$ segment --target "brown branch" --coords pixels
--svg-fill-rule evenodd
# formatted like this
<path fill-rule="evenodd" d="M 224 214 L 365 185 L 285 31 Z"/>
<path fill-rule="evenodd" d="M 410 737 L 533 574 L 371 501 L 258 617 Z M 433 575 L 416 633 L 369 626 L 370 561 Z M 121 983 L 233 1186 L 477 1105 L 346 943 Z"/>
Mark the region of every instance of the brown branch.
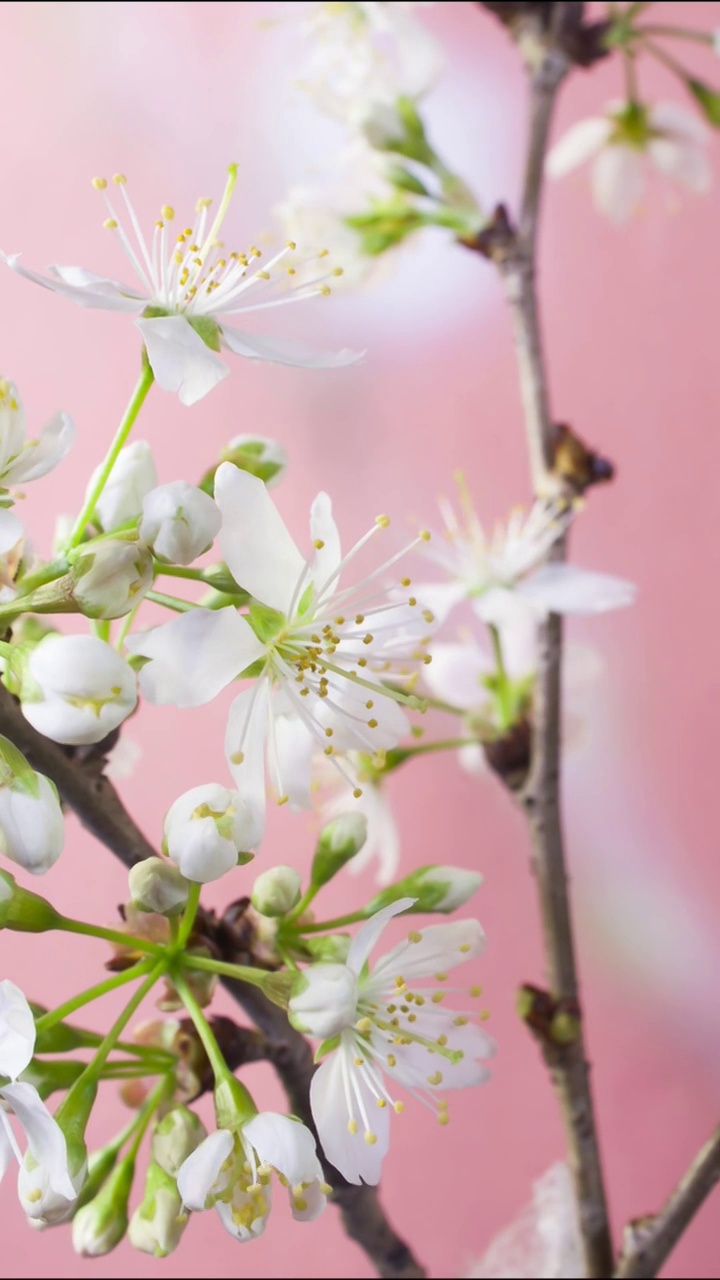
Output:
<path fill-rule="evenodd" d="M 624 1280 L 643 1280 L 655 1277 L 701 1206 L 720 1180 L 720 1125 L 694 1160 L 658 1214 L 636 1220 L 626 1227 L 623 1249 L 615 1276 Z"/>
<path fill-rule="evenodd" d="M 0 731 L 18 747 L 33 765 L 55 783 L 63 801 L 72 808 L 84 826 L 128 867 L 157 853 L 129 814 L 111 782 L 101 774 L 103 752 L 92 753 L 86 761 L 38 733 L 24 717 L 18 703 L 0 683 Z M 427 1274 L 406 1243 L 397 1235 L 383 1212 L 376 1187 L 350 1185 L 323 1159 L 324 1173 L 333 1190 L 332 1200 L 339 1207 L 347 1234 L 364 1250 L 381 1276 L 396 1280 L 421 1280 Z M 283 1011 L 268 1001 L 258 989 L 226 978 L 222 983 L 248 1014 L 268 1041 L 261 1053 L 269 1057 L 287 1093 L 291 1110 L 315 1133 L 309 1102 L 309 1089 L 314 1067 L 312 1049 L 305 1039 L 290 1026 Z M 202 914 L 200 927 L 225 961 L 250 964 L 253 958 L 236 949 L 233 931 L 209 913 Z"/>

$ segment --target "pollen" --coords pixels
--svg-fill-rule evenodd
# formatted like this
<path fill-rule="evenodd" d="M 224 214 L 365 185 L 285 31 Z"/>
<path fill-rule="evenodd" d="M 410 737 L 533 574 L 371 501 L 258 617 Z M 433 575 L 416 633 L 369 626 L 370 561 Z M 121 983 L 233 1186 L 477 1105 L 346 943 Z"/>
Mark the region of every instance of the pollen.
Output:
<path fill-rule="evenodd" d="M 387 1054 L 387 1062 L 389 1067 L 394 1068 L 396 1065 L 396 1057 L 392 1054 Z"/>
<path fill-rule="evenodd" d="M 469 992 L 471 997 L 476 998 L 482 995 L 483 988 L 479 985 L 477 985 L 470 987 Z"/>
<path fill-rule="evenodd" d="M 387 1104 L 385 1098 L 379 1098 L 376 1100 L 376 1104 L 380 1109 L 385 1108 Z"/>
<path fill-rule="evenodd" d="M 356 1024 L 357 1030 L 362 1033 L 367 1033 L 371 1031 L 373 1026 L 372 1021 L 369 1017 L 362 1017 Z"/>
<path fill-rule="evenodd" d="M 375 523 L 378 527 L 383 528 L 389 527 L 390 523 L 390 518 L 384 514 L 379 514 L 375 519 Z"/>
<path fill-rule="evenodd" d="M 333 736 L 334 731 L 331 727 L 327 727 L 324 732 L 325 732 L 325 736 L 329 738 Z"/>
<path fill-rule="evenodd" d="M 114 184 L 118 186 L 122 186 L 127 183 L 127 179 L 125 175 L 121 173 L 115 173 L 112 180 Z"/>
<path fill-rule="evenodd" d="M 278 806 L 280 806 L 288 803 L 290 797 L 286 794 L 278 797 L 277 802 Z"/>
<path fill-rule="evenodd" d="M 363 644 L 368 645 L 373 643 L 374 638 L 371 633 L 367 633 L 363 638 Z"/>
<path fill-rule="evenodd" d="M 318 538 L 319 539 L 314 540 L 313 544 L 316 550 L 321 550 L 324 548 L 325 544 L 323 540 Z"/>
<path fill-rule="evenodd" d="M 430 531 L 426 530 L 421 530 L 418 535 L 421 540 L 428 542 L 431 540 L 431 535 Z"/>
<path fill-rule="evenodd" d="M 408 576 L 401 579 L 401 585 L 406 588 L 411 585 L 411 580 Z"/>
<path fill-rule="evenodd" d="M 447 980 L 448 976 L 447 972 L 437 972 L 435 975 L 436 980 L 442 982 Z"/>
<path fill-rule="evenodd" d="M 403 1114 L 405 1104 L 401 1101 L 395 1101 L 393 1104 L 393 1108 L 396 1114 Z"/>
<path fill-rule="evenodd" d="M 116 218 L 108 217 L 103 223 L 103 227 L 106 229 L 113 229 L 117 228 L 118 224 Z"/>
<path fill-rule="evenodd" d="M 163 218 L 167 221 L 172 221 L 175 216 L 175 211 L 173 207 L 166 204 L 161 207 L 161 214 Z"/>
<path fill-rule="evenodd" d="M 418 943 L 422 941 L 422 933 L 418 931 L 411 931 L 408 935 L 408 940 L 412 943 Z"/>
<path fill-rule="evenodd" d="M 364 1134 L 364 1140 L 366 1144 L 371 1145 L 375 1145 L 377 1141 L 377 1137 L 371 1130 L 367 1130 Z"/>
<path fill-rule="evenodd" d="M 243 763 L 245 758 L 245 755 L 243 751 L 239 750 L 230 757 L 230 761 L 232 764 L 239 765 Z"/>
<path fill-rule="evenodd" d="M 329 286 L 324 285 L 319 288 L 318 292 L 322 296 L 331 296 L 332 291 Z"/>
<path fill-rule="evenodd" d="M 371 710 L 374 706 L 374 701 L 372 700 L 368 700 L 365 705 L 366 709 Z"/>
<path fill-rule="evenodd" d="M 427 1082 L 431 1085 L 436 1086 L 441 1084 L 443 1079 L 442 1071 L 437 1071 L 431 1075 L 427 1076 Z"/>
<path fill-rule="evenodd" d="M 461 944 L 458 950 L 462 953 L 466 953 L 470 952 L 471 948 L 471 944 Z"/>
<path fill-rule="evenodd" d="M 442 1002 L 445 997 L 445 992 L 441 991 L 437 991 L 431 996 L 432 1002 L 438 1004 Z"/>
<path fill-rule="evenodd" d="M 106 189 L 108 184 L 106 179 L 103 177 L 94 177 L 92 180 L 93 187 L 97 190 L 102 190 Z"/>
<path fill-rule="evenodd" d="M 347 1127 L 348 1131 L 351 1135 L 355 1135 L 358 1131 L 358 1127 L 357 1122 L 353 1119 L 349 1119 Z"/>
<path fill-rule="evenodd" d="M 376 718 L 372 718 L 367 721 L 368 728 L 374 729 L 378 727 L 378 722 Z"/>
<path fill-rule="evenodd" d="M 358 799 L 363 795 L 362 789 L 358 787 L 353 790 L 353 794 L 354 798 Z"/>
<path fill-rule="evenodd" d="M 463 1015 L 458 1015 L 454 1020 L 454 1025 L 460 1027 L 467 1025 L 469 1019 Z"/>
<path fill-rule="evenodd" d="M 439 1112 L 437 1117 L 438 1121 L 442 1126 L 446 1126 L 449 1124 L 450 1118 L 447 1111 L 444 1110 Z"/>
<path fill-rule="evenodd" d="M 297 248 L 297 245 L 295 241 L 290 240 L 286 242 L 286 248 L 294 252 Z"/>

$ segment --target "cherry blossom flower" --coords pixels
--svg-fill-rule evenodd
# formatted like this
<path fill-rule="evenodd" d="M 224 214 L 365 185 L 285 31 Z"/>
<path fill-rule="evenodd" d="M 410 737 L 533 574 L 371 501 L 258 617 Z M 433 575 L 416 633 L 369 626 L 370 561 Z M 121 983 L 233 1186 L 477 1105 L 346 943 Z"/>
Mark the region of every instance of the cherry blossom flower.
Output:
<path fill-rule="evenodd" d="M 651 106 L 632 102 L 611 104 L 604 116 L 586 118 L 572 126 L 547 154 L 546 171 L 550 177 L 560 178 L 586 162 L 592 161 L 592 183 L 594 202 L 599 211 L 616 223 L 624 222 L 639 210 L 646 188 L 648 172 L 652 170 L 673 184 L 699 194 L 708 190 L 712 180 L 712 171 L 707 152 L 709 131 L 697 115 L 674 103 L 661 103 Z"/>
<path fill-rule="evenodd" d="M 331 292 L 328 282 L 340 268 L 328 269 L 322 261 L 314 278 L 295 289 L 281 264 L 297 247 L 291 242 L 261 266 L 262 252 L 254 245 L 245 252 L 227 252 L 218 237 L 237 181 L 237 165 L 232 164 L 216 218 L 209 224 L 210 199 L 199 199 L 194 223 L 173 235 L 174 210 L 165 204 L 148 245 L 127 192 L 125 175 L 116 174 L 112 180 L 122 204 L 117 208 L 110 198 L 108 181 L 99 177 L 92 181 L 105 200 L 108 216 L 104 225 L 115 234 L 140 283 L 133 287 L 78 266 L 51 266 L 47 277 L 21 266 L 18 254 L 2 255 L 7 264 L 21 275 L 85 307 L 138 314 L 137 323 L 155 379 L 163 389 L 177 393 L 182 403 L 190 406 L 209 392 L 230 372 L 219 354 L 222 348 L 248 358 L 307 368 L 330 368 L 355 363 L 359 357 L 351 352 L 313 353 L 294 341 L 242 332 L 224 319 Z"/>
<path fill-rule="evenodd" d="M 66 455 L 72 446 L 75 432 L 74 426 L 67 414 L 59 412 L 45 425 L 38 439 L 28 440 L 25 413 L 14 383 L 4 378 L 0 378 L 0 557 L 10 553 L 23 536 L 23 528 L 16 516 L 7 509 L 13 499 L 5 491 L 11 486 L 28 483 L 50 473 Z"/>
<path fill-rule="evenodd" d="M 360 928 L 351 945 L 346 964 L 320 964 L 304 969 L 289 1004 L 290 1021 L 300 1030 L 323 1041 L 319 1051 L 328 1055 L 312 1079 L 311 1108 L 326 1157 L 349 1182 L 377 1184 L 389 1145 L 390 1111 L 402 1112 L 404 1104 L 395 1098 L 384 1078 L 403 1086 L 435 1112 L 443 1125 L 448 1122 L 447 1102 L 439 1096 L 446 1090 L 477 1084 L 489 1078 L 482 1061 L 494 1053 L 493 1041 L 468 1015 L 443 1008 L 447 970 L 481 953 L 485 937 L 477 920 L 463 920 L 410 931 L 406 940 L 378 960 L 369 972 L 365 964 L 389 920 L 413 905 L 415 898 L 403 898 L 378 911 Z M 415 985 L 433 974 L 438 985 L 434 988 Z M 479 988 L 470 988 L 470 995 L 479 995 Z"/>

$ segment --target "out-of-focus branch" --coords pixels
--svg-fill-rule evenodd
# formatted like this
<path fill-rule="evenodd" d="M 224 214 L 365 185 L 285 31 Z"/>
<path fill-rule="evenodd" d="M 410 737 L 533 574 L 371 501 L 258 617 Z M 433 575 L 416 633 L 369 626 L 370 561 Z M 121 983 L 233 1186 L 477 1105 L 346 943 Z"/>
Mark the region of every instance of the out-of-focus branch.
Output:
<path fill-rule="evenodd" d="M 537 993 L 544 1008 L 539 1011 L 532 997 L 522 1009 L 540 1042 L 562 1110 L 582 1236 L 586 1276 L 607 1277 L 613 1273 L 613 1252 L 582 1025 L 560 803 L 561 694 L 562 629 L 560 617 L 550 615 L 542 627 L 533 712 L 532 753 L 528 777 L 519 798 L 527 816 L 532 846 L 532 863 L 538 887 L 549 991 Z M 498 207 L 494 219 L 473 245 L 496 263 L 504 280 L 511 312 L 533 486 L 539 497 L 562 494 L 564 486 L 553 469 L 561 431 L 550 415 L 536 284 L 537 234 L 543 187 L 544 162 L 557 92 L 573 61 L 567 42 L 582 25 L 583 5 L 555 3 L 547 5 L 491 5 L 509 28 L 526 61 L 530 90 L 529 137 L 519 221 L 514 228 L 503 205 Z M 553 550 L 557 559 L 564 558 L 565 545 L 561 540 Z"/>
<path fill-rule="evenodd" d="M 709 1194 L 720 1181 L 720 1127 L 718 1127 L 687 1170 L 659 1213 L 633 1221 L 626 1227 L 622 1253 L 615 1276 L 624 1280 L 637 1280 L 655 1277 Z"/>
<path fill-rule="evenodd" d="M 63 801 L 74 811 L 84 826 L 128 867 L 157 853 L 125 808 L 114 786 L 102 773 L 103 752 L 89 753 L 86 760 L 44 737 L 29 724 L 13 696 L 0 683 L 0 731 L 19 748 L 34 767 L 54 781 Z M 291 1111 L 314 1131 L 308 1093 L 314 1068 L 312 1049 L 306 1040 L 290 1026 L 283 1011 L 265 999 L 259 989 L 227 979 L 223 983 L 258 1027 L 266 1043 L 236 1036 L 235 1049 L 271 1061 L 287 1093 Z M 332 1200 L 339 1207 L 346 1232 L 366 1253 L 381 1276 L 393 1280 L 422 1280 L 426 1273 L 405 1242 L 396 1233 L 384 1214 L 376 1187 L 354 1186 L 344 1181 L 333 1167 L 324 1162 L 325 1175 L 333 1190 Z M 233 930 L 210 914 L 200 915 L 200 929 L 225 961 L 248 964 L 253 962 L 246 952 L 238 951 Z"/>

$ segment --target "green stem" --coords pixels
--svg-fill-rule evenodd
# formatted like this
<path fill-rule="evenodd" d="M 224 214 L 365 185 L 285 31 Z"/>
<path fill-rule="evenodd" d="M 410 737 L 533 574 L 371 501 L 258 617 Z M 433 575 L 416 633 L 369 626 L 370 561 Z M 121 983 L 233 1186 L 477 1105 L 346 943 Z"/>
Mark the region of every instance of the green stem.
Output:
<path fill-rule="evenodd" d="M 165 948 L 161 945 L 136 936 L 66 917 L 60 915 L 59 922 L 55 927 L 61 930 L 84 936 L 96 937 L 127 949 L 142 951 L 150 955 L 159 956 L 165 954 Z"/>
<path fill-rule="evenodd" d="M 124 1028 L 146 996 L 158 980 L 166 971 L 166 963 L 164 960 L 155 966 L 133 995 L 125 1008 L 113 1024 L 84 1074 L 86 1079 L 99 1079 L 106 1060 L 119 1039 Z"/>
<path fill-rule="evenodd" d="M 713 45 L 713 37 L 710 33 L 668 25 L 657 25 L 653 24 L 636 29 L 635 34 L 639 36 L 661 36 L 672 38 L 682 38 L 699 42 L 708 45 Z"/>
<path fill-rule="evenodd" d="M 184 950 L 192 932 L 199 906 L 201 888 L 201 884 L 191 883 L 188 892 L 188 899 L 180 923 L 175 944 L 178 951 Z"/>
<path fill-rule="evenodd" d="M 159 1082 L 153 1089 L 141 1109 L 137 1120 L 133 1137 L 125 1158 L 132 1160 L 136 1158 L 140 1146 L 151 1121 L 161 1102 L 164 1094 L 168 1089 L 168 1078 Z"/>
<path fill-rule="evenodd" d="M 448 702 L 423 694 L 423 700 L 428 709 L 434 709 L 443 711 L 456 716 L 461 716 L 464 714 L 463 710 Z"/>
<path fill-rule="evenodd" d="M 311 885 L 300 899 L 292 910 L 287 913 L 283 920 L 283 925 L 289 925 L 303 914 L 311 904 L 319 891 L 321 886 L 315 886 Z"/>
<path fill-rule="evenodd" d="M 223 976 L 229 977 L 263 989 L 265 982 L 264 978 L 259 976 L 260 971 L 247 966 L 233 964 L 194 954 L 189 954 L 182 957 L 182 964 L 184 968 L 201 970 Z"/>
<path fill-rule="evenodd" d="M 503 657 L 501 637 L 498 628 L 492 624 L 488 624 L 496 665 L 497 685 L 495 690 L 501 730 L 504 731 L 512 727 L 513 719 L 512 694 L 509 680 Z"/>
<path fill-rule="evenodd" d="M 207 1055 L 215 1077 L 218 1082 L 224 1079 L 235 1079 L 226 1062 L 212 1030 L 198 1002 L 195 998 L 190 988 L 181 975 L 174 975 L 173 980 L 180 996 L 190 1016 Z"/>
<path fill-rule="evenodd" d="M 9 643 L 4 641 L 0 641 L 0 657 L 11 658 L 15 651 L 14 646 Z"/>
<path fill-rule="evenodd" d="M 301 925 L 294 930 L 298 934 L 317 933 L 327 931 L 332 931 L 348 925 L 364 921 L 367 917 L 363 908 L 355 912 L 326 921 L 322 922 L 316 922 L 306 925 Z"/>
<path fill-rule="evenodd" d="M 80 543 L 84 535 L 86 527 L 94 515 L 97 503 L 104 489 L 119 455 L 128 438 L 154 380 L 154 375 L 149 364 L 144 358 L 142 372 L 116 433 L 96 481 L 92 488 L 76 521 L 68 545 L 71 549 Z"/>
<path fill-rule="evenodd" d="M 41 1016 L 36 1022 L 36 1033 L 46 1031 L 71 1015 L 78 1009 L 125 984 L 146 975 L 152 962 L 146 959 L 126 970 L 109 978 L 78 994 L 53 1010 Z"/>
<path fill-rule="evenodd" d="M 156 559 L 153 564 L 155 574 L 169 576 L 206 583 L 208 583 L 205 570 L 178 565 L 170 564 Z"/>
<path fill-rule="evenodd" d="M 36 588 L 53 581 L 67 573 L 69 567 L 68 562 L 65 558 L 60 558 L 46 565 L 34 573 L 23 577 L 18 584 L 19 600 L 29 594 Z"/>
<path fill-rule="evenodd" d="M 144 598 L 179 613 L 187 612 L 194 609 L 198 606 L 192 602 L 184 600 L 174 596 L 152 590 L 147 592 Z"/>

